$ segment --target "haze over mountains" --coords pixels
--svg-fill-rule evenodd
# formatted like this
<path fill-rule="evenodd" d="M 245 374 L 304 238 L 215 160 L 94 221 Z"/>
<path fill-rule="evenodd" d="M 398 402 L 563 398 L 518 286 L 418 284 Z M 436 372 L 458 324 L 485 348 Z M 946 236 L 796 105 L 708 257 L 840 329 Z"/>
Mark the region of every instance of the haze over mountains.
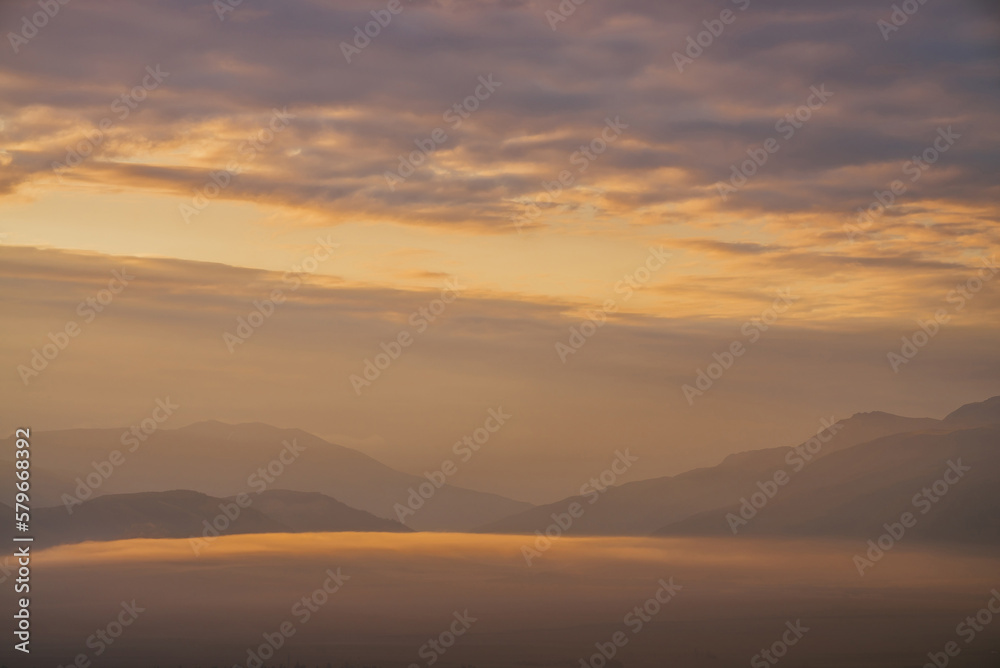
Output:
<path fill-rule="evenodd" d="M 857 414 L 821 432 L 828 442 L 815 441 L 811 449 L 805 442 L 798 449 L 784 447 L 733 454 L 717 466 L 698 469 L 675 476 L 627 483 L 607 490 L 600 499 L 575 497 L 544 505 L 482 527 L 485 532 L 530 533 L 552 524 L 552 514 L 564 513 L 573 501 L 584 506 L 584 514 L 573 522 L 572 533 L 597 535 L 706 534 L 733 535 L 725 515 L 740 512 L 741 500 L 761 491 L 758 482 L 770 489 L 775 472 L 784 470 L 789 479 L 777 488 L 773 498 L 744 525 L 737 523 L 737 532 L 783 535 L 878 535 L 882 522 L 895 521 L 904 510 L 912 510 L 911 498 L 943 475 L 949 459 L 959 459 L 973 470 L 948 494 L 915 534 L 927 537 L 978 542 L 999 541 L 1000 470 L 1000 396 L 982 402 L 961 407 L 942 420 L 903 417 L 878 412 Z"/>
<path fill-rule="evenodd" d="M 80 482 L 96 471 L 94 463 L 112 470 L 93 491 L 93 495 L 130 494 L 155 491 L 192 490 L 215 497 L 227 497 L 245 493 L 254 494 L 268 488 L 322 493 L 348 505 L 386 519 L 397 519 L 394 504 L 406 504 L 412 490 L 427 482 L 424 477 L 401 473 L 357 451 L 330 443 L 300 430 L 278 428 L 258 423 L 231 425 L 210 421 L 170 430 L 157 430 L 140 443 L 130 435 L 123 440 L 123 429 L 85 429 L 32 433 L 32 472 L 35 506 L 64 504 L 64 493 L 83 498 L 88 489 L 77 492 Z M 445 484 L 407 520 L 408 525 L 419 530 L 467 530 L 532 507 L 527 503 Z M 12 488 L 14 466 L 4 466 L 2 473 L 6 488 Z M 125 461 L 116 466 L 108 462 L 116 450 Z"/>
<path fill-rule="evenodd" d="M 575 502 L 584 509 L 565 533 L 577 535 L 719 535 L 875 537 L 904 512 L 913 512 L 919 523 L 910 533 L 921 539 L 971 543 L 1000 543 L 1000 397 L 961 407 L 942 420 L 904 417 L 879 412 L 861 413 L 841 421 L 822 420 L 817 436 L 798 445 L 732 454 L 717 466 L 697 469 L 679 475 L 638 481 L 537 507 L 490 494 L 443 485 L 403 525 L 395 521 L 394 504 L 406 504 L 413 488 L 430 489 L 425 478 L 397 472 L 365 455 L 297 430 L 283 430 L 261 424 L 227 425 L 214 421 L 155 433 L 132 452 L 120 443 L 122 430 L 75 430 L 32 434 L 35 523 L 41 544 L 134 538 L 177 538 L 203 535 L 206 523 L 239 494 L 251 500 L 223 533 L 445 530 L 532 534 L 546 529 Z M 89 498 L 65 510 L 62 494 L 83 496 L 77 486 L 88 477 L 100 483 Z M 113 450 L 120 450 L 117 466 L 108 462 Z"/>
<path fill-rule="evenodd" d="M 71 515 L 63 506 L 37 509 L 33 516 L 35 543 L 44 547 L 58 544 L 143 538 L 184 538 L 241 534 L 366 531 L 389 532 L 410 532 L 409 528 L 391 520 L 386 520 L 348 506 L 321 494 L 271 490 L 239 500 L 234 497 L 222 499 L 187 490 L 101 496 L 75 507 Z M 215 531 L 205 529 L 219 516 L 226 516 L 226 520 L 218 520 Z M 13 511 L 0 504 L 0 512 Z"/>
<path fill-rule="evenodd" d="M 973 543 L 1000 543 L 1000 429 L 983 427 L 945 432 L 929 432 L 892 435 L 825 457 L 804 468 L 759 511 L 740 510 L 741 503 L 730 503 L 727 507 L 702 512 L 668 525 L 655 532 L 660 535 L 730 535 L 734 527 L 740 535 L 781 536 L 849 536 L 875 538 L 887 530 L 882 525 L 898 523 L 902 513 L 909 512 L 918 520 L 910 535 L 924 539 Z M 745 498 L 761 490 L 749 488 L 741 494 Z M 749 518 L 745 523 L 733 518 Z"/>

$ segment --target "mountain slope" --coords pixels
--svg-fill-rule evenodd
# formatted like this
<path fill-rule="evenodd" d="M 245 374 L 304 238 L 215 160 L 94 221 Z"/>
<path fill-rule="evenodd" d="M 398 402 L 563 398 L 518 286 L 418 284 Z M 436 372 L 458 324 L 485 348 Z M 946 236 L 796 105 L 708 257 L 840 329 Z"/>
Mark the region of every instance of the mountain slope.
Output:
<path fill-rule="evenodd" d="M 234 498 L 217 498 L 187 490 L 100 496 L 74 507 L 71 515 L 64 506 L 41 508 L 33 511 L 33 535 L 41 546 L 88 541 L 105 541 L 135 538 L 184 538 L 205 536 L 206 521 L 222 534 L 325 532 L 354 531 L 408 532 L 403 525 L 354 509 L 321 494 L 276 490 L 248 495 L 238 501 Z"/>
<path fill-rule="evenodd" d="M 944 418 L 943 423 L 949 427 L 962 427 L 969 428 L 994 425 L 1000 424 L 1000 395 L 981 402 L 964 405 Z"/>
<path fill-rule="evenodd" d="M 68 481 L 58 494 L 43 494 L 32 500 L 37 505 L 55 505 L 65 502 L 64 494 L 82 498 L 91 491 L 83 484 L 87 479 L 99 483 L 92 495 L 117 494 L 190 489 L 219 498 L 277 488 L 326 494 L 354 508 L 364 510 L 383 518 L 396 519 L 394 504 L 405 504 L 411 490 L 426 482 L 424 478 L 398 472 L 355 450 L 333 444 L 298 429 L 281 429 L 259 423 L 230 425 L 212 421 L 171 430 L 159 429 L 141 441 L 122 429 L 98 429 L 32 432 L 32 470 L 47 472 L 52 480 Z M 495 495 L 444 485 L 406 522 L 410 527 L 425 530 L 465 530 L 526 509 L 532 505 Z M 13 490 L 13 466 L 0 469 L 0 493 Z M 116 467 L 110 461 L 113 452 L 120 453 L 114 461 L 125 461 Z M 49 492 L 55 485 L 50 482 L 43 491 Z"/>
<path fill-rule="evenodd" d="M 252 507 L 293 532 L 379 531 L 384 532 L 408 532 L 412 530 L 396 521 L 384 519 L 362 510 L 358 510 L 320 493 L 297 492 L 285 490 L 268 490 L 258 495 L 251 494 Z"/>
<path fill-rule="evenodd" d="M 33 530 L 38 544 L 49 545 L 90 541 L 106 541 L 133 538 L 182 538 L 203 535 L 205 521 L 210 520 L 223 513 L 220 505 L 224 500 L 187 490 L 177 490 L 168 492 L 125 494 L 98 497 L 73 508 L 72 515 L 62 506 L 37 509 L 33 511 Z M 224 534 L 286 532 L 288 528 L 252 507 L 242 508 Z"/>
<path fill-rule="evenodd" d="M 981 427 L 954 431 L 905 434 L 883 438 L 818 460 L 800 471 L 760 509 L 740 508 L 740 502 L 702 513 L 668 525 L 655 532 L 660 535 L 731 535 L 734 526 L 740 535 L 829 536 L 873 539 L 885 532 L 884 523 L 897 523 L 902 513 L 911 512 L 917 519 L 909 534 L 923 539 L 973 543 L 999 543 L 1000 535 L 1000 427 Z"/>
<path fill-rule="evenodd" d="M 776 470 L 793 468 L 801 460 L 806 468 L 815 467 L 817 463 L 840 453 L 848 453 L 874 440 L 901 433 L 946 432 L 966 423 L 980 421 L 984 412 L 988 413 L 1000 402 L 993 399 L 983 403 L 989 408 L 956 411 L 950 422 L 926 418 L 908 418 L 881 412 L 860 413 L 839 422 L 824 435 L 828 442 L 813 441 L 813 454 L 807 464 L 794 448 L 782 447 L 739 453 L 729 456 L 719 465 L 686 472 L 675 476 L 628 483 L 608 490 L 599 498 L 571 497 L 552 504 L 544 505 L 481 527 L 480 531 L 502 533 L 531 533 L 553 523 L 552 514 L 565 513 L 569 503 L 576 502 L 584 506 L 584 515 L 575 520 L 570 532 L 576 534 L 636 535 L 653 533 L 690 517 L 739 504 L 739 499 L 758 491 L 757 482 L 771 479 Z M 885 461 L 884 466 L 891 469 L 894 463 Z M 795 447 L 808 448 L 808 441 Z M 905 459 L 907 453 L 897 453 Z"/>

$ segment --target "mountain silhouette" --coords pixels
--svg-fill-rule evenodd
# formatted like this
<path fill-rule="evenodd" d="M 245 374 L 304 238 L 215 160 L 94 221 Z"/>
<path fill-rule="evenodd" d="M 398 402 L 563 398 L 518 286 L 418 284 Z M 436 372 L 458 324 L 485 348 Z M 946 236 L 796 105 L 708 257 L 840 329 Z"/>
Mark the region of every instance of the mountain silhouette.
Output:
<path fill-rule="evenodd" d="M 99 496 L 74 507 L 71 514 L 64 506 L 39 508 L 32 511 L 32 534 L 40 546 L 89 541 L 106 541 L 136 538 L 179 538 L 200 537 L 206 534 L 206 523 L 215 524 L 218 534 L 280 533 L 355 531 L 406 532 L 410 530 L 401 524 L 354 509 L 321 494 L 273 490 L 241 497 L 219 498 L 188 490 Z"/>
<path fill-rule="evenodd" d="M 777 492 L 746 526 L 735 522 L 738 534 L 865 536 L 912 507 L 912 497 L 940 477 L 949 459 L 958 458 L 975 468 L 925 518 L 913 535 L 966 542 L 996 542 L 1000 499 L 1000 396 L 960 408 L 942 420 L 904 417 L 881 412 L 860 413 L 839 422 L 824 433 L 827 441 L 806 442 L 794 448 L 778 447 L 729 455 L 717 466 L 697 469 L 674 476 L 632 482 L 606 490 L 600 497 L 572 497 L 534 508 L 479 528 L 484 533 L 530 533 L 547 527 L 574 502 L 584 507 L 583 515 L 575 519 L 568 533 L 579 535 L 733 535 L 726 515 L 740 512 L 741 500 L 762 491 L 760 485 Z M 769 484 L 778 470 L 789 476 L 785 485 Z"/>
<path fill-rule="evenodd" d="M 565 533 L 580 535 L 719 535 L 875 537 L 905 512 L 914 513 L 919 521 L 909 534 L 919 539 L 983 544 L 1000 543 L 1000 396 L 961 407 L 942 419 L 904 417 L 878 411 L 859 413 L 842 421 L 825 420 L 819 434 L 793 447 L 777 447 L 732 454 L 718 465 L 612 487 L 595 496 L 575 497 L 536 507 L 502 497 L 446 485 L 436 488 L 424 478 L 398 472 L 359 452 L 332 444 L 302 431 L 254 423 L 231 425 L 211 420 L 175 430 L 159 430 L 130 451 L 119 430 L 75 430 L 34 433 L 32 443 L 33 523 L 42 544 L 133 538 L 174 538 L 201 535 L 205 521 L 220 514 L 220 504 L 232 505 L 240 494 L 251 500 L 224 533 L 445 530 L 529 534 L 546 528 L 574 502 L 584 509 Z M 394 504 L 405 504 L 421 484 L 431 495 L 404 526 L 394 520 Z M 926 489 L 941 491 L 947 477 L 947 493 L 920 498 Z M 118 449 L 117 465 L 108 463 Z M 14 467 L 0 464 L 8 474 Z"/>
<path fill-rule="evenodd" d="M 399 472 L 356 450 L 333 444 L 299 429 L 282 429 L 259 423 L 230 425 L 213 420 L 175 429 L 159 429 L 141 441 L 123 429 L 81 429 L 32 433 L 32 480 L 37 489 L 32 503 L 50 506 L 65 504 L 70 496 L 79 500 L 104 495 L 188 489 L 219 498 L 271 489 L 322 493 L 350 506 L 386 519 L 397 520 L 396 503 L 405 505 L 413 490 L 428 482 L 426 478 Z M 409 527 L 421 530 L 467 530 L 529 508 L 531 504 L 444 484 L 417 511 L 405 518 Z M 0 489 L 9 497 L 14 488 L 13 465 L 0 461 Z M 115 450 L 125 462 L 115 466 L 108 462 Z M 87 485 L 88 477 L 99 486 Z M 105 477 L 97 469 L 112 473 Z"/>

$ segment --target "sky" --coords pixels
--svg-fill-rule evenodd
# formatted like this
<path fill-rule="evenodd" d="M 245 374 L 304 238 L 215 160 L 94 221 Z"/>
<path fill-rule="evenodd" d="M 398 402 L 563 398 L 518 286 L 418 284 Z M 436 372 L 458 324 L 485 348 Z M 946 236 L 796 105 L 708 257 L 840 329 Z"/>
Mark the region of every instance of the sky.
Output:
<path fill-rule="evenodd" d="M 157 0 L 71 0 L 47 18 L 36 3 L 15 1 L 0 5 L 0 294 L 5 311 L 0 430 L 124 426 L 142 421 L 165 396 L 182 405 L 166 428 L 208 418 L 300 427 L 416 474 L 436 467 L 499 406 L 512 415 L 453 482 L 538 503 L 571 493 L 629 446 L 642 460 L 631 475 L 644 479 L 716 463 L 729 452 L 801 442 L 817 431 L 821 418 L 874 410 L 940 417 L 962 404 L 1000 394 L 997 322 L 1000 15 L 990 2 L 930 0 L 908 15 L 890 2 L 738 2 L 372 1 Z"/>

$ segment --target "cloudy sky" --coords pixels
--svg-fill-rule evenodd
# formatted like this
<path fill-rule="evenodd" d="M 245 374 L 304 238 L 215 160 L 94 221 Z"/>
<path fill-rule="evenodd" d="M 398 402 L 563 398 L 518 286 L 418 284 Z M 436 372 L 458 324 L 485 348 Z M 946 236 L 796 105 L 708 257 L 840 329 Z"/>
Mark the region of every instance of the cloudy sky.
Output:
<path fill-rule="evenodd" d="M 1000 15 L 986 1 L 912 2 L 910 16 L 887 1 L 585 2 L 498 0 L 307 1 L 72 0 L 47 17 L 37 3 L 18 0 L 0 5 L 0 287 L 5 315 L 0 430 L 129 425 L 146 417 L 161 396 L 181 403 L 174 425 L 211 418 L 302 427 L 416 474 L 435 466 L 497 406 L 514 416 L 454 482 L 537 502 L 559 497 L 607 466 L 616 448 L 631 447 L 641 458 L 637 479 L 714 463 L 727 452 L 799 442 L 818 428 L 820 418 L 876 409 L 939 417 L 960 404 L 1000 394 L 997 277 L 1000 144 Z M 684 389 L 736 344 L 743 353 L 698 395 Z M 364 367 L 402 334 L 412 343 L 376 377 Z M 902 339 L 936 318 L 932 336 L 906 356 Z M 69 323 L 77 334 L 46 360 Z M 238 325 L 260 307 L 259 328 Z"/>

